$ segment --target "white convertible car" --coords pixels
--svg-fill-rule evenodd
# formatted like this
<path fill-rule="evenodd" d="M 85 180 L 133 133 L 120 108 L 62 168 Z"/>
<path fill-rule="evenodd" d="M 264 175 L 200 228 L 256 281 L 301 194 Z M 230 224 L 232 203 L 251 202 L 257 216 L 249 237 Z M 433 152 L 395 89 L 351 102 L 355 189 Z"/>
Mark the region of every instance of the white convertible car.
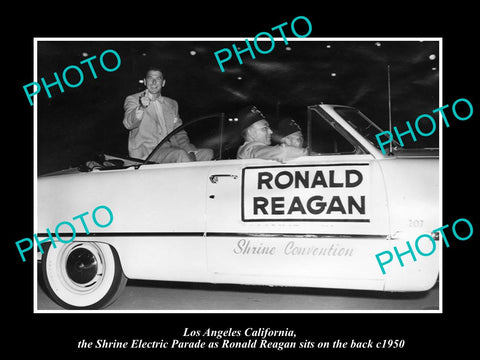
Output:
<path fill-rule="evenodd" d="M 435 285 L 439 271 L 438 251 L 429 256 L 402 255 L 403 264 L 396 259 L 386 266 L 384 275 L 375 256 L 396 246 L 401 253 L 407 250 L 406 241 L 413 243 L 419 234 L 427 234 L 440 226 L 438 150 L 411 151 L 400 149 L 392 154 L 383 155 L 376 145 L 375 134 L 382 131 L 363 114 L 351 107 L 321 104 L 308 106 L 306 119 L 303 123 L 309 152 L 314 154 L 283 163 L 269 160 L 234 158 L 239 144 L 235 119 L 216 114 L 187 123 L 175 132 L 185 127 L 190 137 L 204 128 L 202 147 L 214 148 L 216 156 L 213 161 L 170 164 L 153 164 L 148 161 L 105 155 L 97 162 L 39 177 L 37 184 L 37 217 L 36 228 L 39 238 L 46 237 L 45 229 L 101 206 L 109 207 L 114 219 L 108 227 L 95 227 L 90 220 L 88 233 L 84 231 L 77 217 L 75 239 L 67 243 L 56 241 L 56 248 L 45 242 L 42 260 L 42 271 L 49 294 L 64 308 L 96 309 L 108 306 L 117 298 L 128 279 L 137 279 L 258 285 L 361 289 L 384 291 L 426 291 Z M 63 239 L 70 239 L 73 234 L 61 234 Z"/>

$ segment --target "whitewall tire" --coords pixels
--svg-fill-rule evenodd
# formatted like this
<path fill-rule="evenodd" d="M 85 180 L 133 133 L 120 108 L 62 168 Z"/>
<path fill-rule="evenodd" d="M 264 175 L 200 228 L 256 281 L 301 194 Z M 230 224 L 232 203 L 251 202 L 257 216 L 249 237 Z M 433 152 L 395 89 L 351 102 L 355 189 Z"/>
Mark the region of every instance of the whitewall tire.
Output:
<path fill-rule="evenodd" d="M 108 306 L 116 300 L 126 285 L 127 279 L 123 273 L 118 255 L 113 247 L 107 244 L 92 242 L 74 242 L 65 244 L 56 241 L 56 249 L 49 244 L 42 257 L 42 270 L 46 288 L 55 301 L 62 306 L 69 309 L 98 309 Z"/>

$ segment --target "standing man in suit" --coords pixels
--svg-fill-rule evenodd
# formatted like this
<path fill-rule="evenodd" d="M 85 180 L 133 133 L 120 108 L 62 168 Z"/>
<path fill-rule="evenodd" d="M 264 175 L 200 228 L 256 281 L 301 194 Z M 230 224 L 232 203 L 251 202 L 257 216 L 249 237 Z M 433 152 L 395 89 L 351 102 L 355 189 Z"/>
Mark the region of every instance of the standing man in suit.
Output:
<path fill-rule="evenodd" d="M 123 122 L 124 126 L 130 131 L 128 143 L 129 156 L 134 158 L 145 159 L 164 137 L 176 128 L 183 125 L 178 113 L 178 104 L 175 100 L 161 95 L 161 91 L 165 84 L 165 80 L 162 70 L 153 67 L 148 69 L 144 81 L 147 90 L 126 97 L 124 104 L 125 112 Z M 166 163 L 196 161 L 207 161 L 212 159 L 214 152 L 210 149 L 197 149 L 190 141 L 186 132 L 182 129 L 157 150 L 150 160 L 159 163 Z"/>

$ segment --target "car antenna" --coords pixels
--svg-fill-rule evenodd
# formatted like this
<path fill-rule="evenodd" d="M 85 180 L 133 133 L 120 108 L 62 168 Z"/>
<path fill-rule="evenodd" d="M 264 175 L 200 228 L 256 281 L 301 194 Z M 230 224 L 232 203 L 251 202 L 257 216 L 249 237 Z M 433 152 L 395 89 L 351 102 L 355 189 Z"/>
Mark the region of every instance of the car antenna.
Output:
<path fill-rule="evenodd" d="M 390 86 L 391 88 L 390 79 L 390 65 L 387 65 L 387 75 L 388 95 L 388 113 L 389 127 L 389 131 L 391 135 L 392 133 L 392 126 L 391 107 L 391 91 Z M 393 154 L 393 146 L 391 141 L 389 144 L 389 153 L 392 154 Z"/>

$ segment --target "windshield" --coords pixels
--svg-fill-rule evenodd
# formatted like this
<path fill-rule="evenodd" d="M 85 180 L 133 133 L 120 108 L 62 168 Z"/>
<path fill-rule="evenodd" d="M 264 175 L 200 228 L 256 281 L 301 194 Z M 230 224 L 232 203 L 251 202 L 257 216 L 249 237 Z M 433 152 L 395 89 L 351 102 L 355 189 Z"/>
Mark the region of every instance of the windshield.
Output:
<path fill-rule="evenodd" d="M 367 117 L 358 110 L 353 108 L 341 106 L 335 106 L 334 110 L 354 128 L 358 132 L 373 145 L 377 148 L 380 149 L 376 136 L 379 133 L 384 131 L 379 127 Z M 394 140 L 392 144 L 396 147 L 400 147 L 400 144 Z"/>
<path fill-rule="evenodd" d="M 199 147 L 213 149 L 213 160 L 230 159 L 237 159 L 237 151 L 243 140 L 237 119 L 233 117 L 226 117 L 224 113 L 215 113 L 190 120 L 168 134 L 155 148 L 146 159 L 136 159 L 125 156 L 98 154 L 95 159 L 79 166 L 78 171 L 107 170 L 122 169 L 133 166 L 137 169 L 146 164 L 156 163 L 149 158 L 166 142 L 170 140 L 172 136 L 188 127 L 188 134 L 190 141 Z M 303 137 L 307 139 L 310 155 L 363 154 L 369 152 L 353 136 L 322 109 L 316 105 L 308 107 L 307 120 L 295 112 L 295 120 L 301 126 Z M 359 111 L 353 108 L 345 106 L 333 106 L 334 110 L 361 135 L 377 148 L 379 148 L 375 135 L 383 131 Z M 273 118 L 270 122 L 274 129 L 279 126 Z M 273 140 L 273 144 L 277 144 L 279 140 Z M 400 146 L 395 141 L 395 146 Z"/>

